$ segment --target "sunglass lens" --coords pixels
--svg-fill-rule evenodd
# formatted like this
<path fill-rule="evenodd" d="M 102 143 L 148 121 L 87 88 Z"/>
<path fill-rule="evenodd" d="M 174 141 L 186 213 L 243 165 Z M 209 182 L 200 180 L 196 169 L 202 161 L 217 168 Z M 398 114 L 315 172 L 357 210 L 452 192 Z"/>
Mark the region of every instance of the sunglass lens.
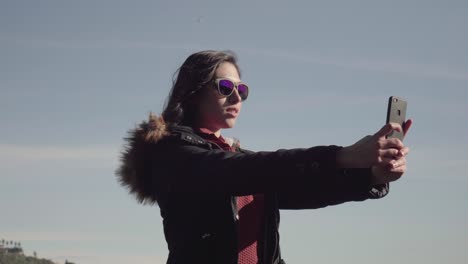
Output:
<path fill-rule="evenodd" d="M 246 100 L 248 96 L 249 90 L 247 85 L 243 84 L 239 84 L 237 88 L 238 88 L 238 91 L 240 96 L 242 100 Z"/>
<path fill-rule="evenodd" d="M 228 80 L 220 80 L 219 83 L 219 91 L 222 95 L 227 96 L 229 96 L 232 92 L 234 88 L 234 83 L 232 81 Z"/>

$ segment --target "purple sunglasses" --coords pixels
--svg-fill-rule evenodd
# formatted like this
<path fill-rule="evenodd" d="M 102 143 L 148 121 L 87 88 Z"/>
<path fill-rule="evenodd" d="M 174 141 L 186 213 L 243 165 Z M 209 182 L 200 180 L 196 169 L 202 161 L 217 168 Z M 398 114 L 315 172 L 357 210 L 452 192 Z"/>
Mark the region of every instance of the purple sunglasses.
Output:
<path fill-rule="evenodd" d="M 237 89 L 238 93 L 241 98 L 242 101 L 245 101 L 247 99 L 249 92 L 249 88 L 246 84 L 242 83 L 237 83 L 237 84 L 231 80 L 224 78 L 218 78 L 214 80 L 217 86 L 217 89 L 220 95 L 228 97 L 229 96 L 234 92 L 234 89 Z"/>

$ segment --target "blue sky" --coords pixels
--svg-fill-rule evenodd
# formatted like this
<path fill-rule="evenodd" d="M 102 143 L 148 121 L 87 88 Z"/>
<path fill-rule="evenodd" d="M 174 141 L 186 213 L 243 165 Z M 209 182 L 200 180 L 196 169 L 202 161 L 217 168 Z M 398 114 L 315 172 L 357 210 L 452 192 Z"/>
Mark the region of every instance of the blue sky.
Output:
<path fill-rule="evenodd" d="M 468 5 L 466 1 L 201 1 L 2 1 L 0 5 L 0 209 L 0 238 L 22 242 L 27 255 L 35 251 L 39 255 L 62 263 L 65 259 L 82 264 L 113 263 L 165 263 L 167 253 L 158 208 L 140 205 L 117 184 L 114 174 L 126 131 L 145 118 L 150 111 L 160 113 L 170 87 L 172 74 L 189 54 L 204 49 L 233 50 L 238 55 L 243 79 L 252 89 L 235 128 L 223 131 L 224 135 L 238 137 L 245 148 L 256 150 L 270 150 L 331 144 L 348 145 L 380 128 L 385 120 L 387 98 L 394 94 L 408 99 L 408 116 L 414 119 L 414 125 L 404 142 L 411 147 L 408 173 L 391 187 L 390 195 L 381 200 L 347 204 L 316 210 L 282 212 L 281 237 L 282 252 L 288 263 L 417 263 L 465 263 L 468 259 L 468 202 L 467 183 L 468 86 Z"/>

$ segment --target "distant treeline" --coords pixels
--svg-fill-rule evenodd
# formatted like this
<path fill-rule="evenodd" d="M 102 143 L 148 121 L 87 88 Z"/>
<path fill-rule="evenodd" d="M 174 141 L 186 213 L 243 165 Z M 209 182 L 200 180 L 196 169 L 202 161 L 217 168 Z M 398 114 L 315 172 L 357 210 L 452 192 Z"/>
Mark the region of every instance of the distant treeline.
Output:
<path fill-rule="evenodd" d="M 13 241 L 9 241 L 1 238 L 0 243 L 0 264 L 57 264 L 50 260 L 37 258 L 37 254 L 38 253 L 34 252 L 33 256 L 25 256 L 20 242 Z M 65 260 L 65 264 L 74 264 L 74 263 L 66 261 Z"/>
<path fill-rule="evenodd" d="M 19 254 L 0 253 L 0 264 L 55 264 L 55 263 L 49 260 L 45 259 L 39 259 L 31 256 L 27 256 L 20 254 Z"/>

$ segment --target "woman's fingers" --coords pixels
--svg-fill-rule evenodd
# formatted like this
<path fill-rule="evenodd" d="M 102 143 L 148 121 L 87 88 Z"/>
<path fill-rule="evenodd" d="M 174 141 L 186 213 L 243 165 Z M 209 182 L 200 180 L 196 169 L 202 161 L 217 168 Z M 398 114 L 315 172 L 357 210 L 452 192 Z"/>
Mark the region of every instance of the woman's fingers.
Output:
<path fill-rule="evenodd" d="M 399 150 L 404 148 L 404 145 L 402 141 L 397 138 L 390 138 L 388 139 L 380 139 L 378 145 L 382 149 L 384 149 L 395 148 Z"/>
<path fill-rule="evenodd" d="M 391 122 L 392 123 L 388 123 L 385 125 L 376 133 L 374 135 L 375 138 L 379 138 L 384 137 L 389 134 L 393 131 L 395 130 L 399 132 L 402 132 L 403 130 L 400 124 Z"/>
<path fill-rule="evenodd" d="M 405 156 L 410 152 L 410 148 L 409 147 L 405 147 L 399 151 L 399 153 L 400 151 L 399 156 Z"/>
<path fill-rule="evenodd" d="M 406 135 L 412 124 L 412 120 L 410 119 L 405 122 L 403 129 L 399 124 L 390 123 L 381 128 L 377 133 L 372 136 L 372 141 L 368 143 L 376 144 L 371 151 L 375 155 L 373 160 L 375 161 L 375 157 L 377 158 L 372 167 L 372 176 L 371 182 L 375 184 L 380 183 L 386 183 L 398 180 L 407 170 L 407 166 L 406 155 L 409 153 L 410 149 L 404 145 L 402 141 L 396 138 L 386 138 L 386 135 L 390 134 L 394 130 L 402 132 Z M 377 146 L 377 149 L 374 147 Z"/>
<path fill-rule="evenodd" d="M 401 149 L 393 148 L 385 149 L 381 149 L 380 152 L 380 157 L 387 158 L 394 158 L 394 159 L 405 156 L 408 154 L 410 149 L 408 147 L 404 147 Z"/>
<path fill-rule="evenodd" d="M 388 161 L 387 159 L 395 159 L 399 157 L 404 157 L 409 151 L 409 149 L 405 147 L 402 141 L 397 138 L 387 138 L 385 137 L 393 131 L 403 131 L 401 126 L 396 123 L 388 123 L 372 136 L 367 136 L 350 146 L 342 148 L 337 154 L 337 166 L 345 168 L 358 168 L 367 167 Z M 404 127 L 408 130 L 411 125 L 411 120 L 408 120 L 408 125 Z"/>
<path fill-rule="evenodd" d="M 379 152 L 379 156 L 385 158 L 398 158 L 403 157 L 409 154 L 410 150 L 408 147 L 404 147 L 400 149 L 396 148 L 380 149 Z"/>
<path fill-rule="evenodd" d="M 404 157 L 402 157 L 398 159 L 393 161 L 394 162 L 391 162 L 393 166 L 392 169 L 393 170 L 398 168 L 405 167 L 406 165 L 406 158 Z"/>
<path fill-rule="evenodd" d="M 399 170 L 403 167 L 406 167 L 406 158 L 404 157 L 394 158 L 380 157 L 380 158 L 377 165 L 381 167 L 383 169 L 389 171 L 401 171 Z"/>
<path fill-rule="evenodd" d="M 413 123 L 413 120 L 412 119 L 408 119 L 404 124 L 403 131 L 405 137 L 406 135 Z"/>
<path fill-rule="evenodd" d="M 386 149 L 380 150 L 380 157 L 385 158 L 394 158 L 399 156 L 401 151 L 395 148 L 389 148 L 391 149 Z"/>
<path fill-rule="evenodd" d="M 397 168 L 392 169 L 390 172 L 393 173 L 397 173 L 404 174 L 406 172 L 407 168 L 406 164 Z"/>
<path fill-rule="evenodd" d="M 390 170 L 392 169 L 394 165 L 393 164 L 395 160 L 396 159 L 391 158 L 381 157 L 379 157 L 377 165 L 378 166 L 385 170 Z"/>

